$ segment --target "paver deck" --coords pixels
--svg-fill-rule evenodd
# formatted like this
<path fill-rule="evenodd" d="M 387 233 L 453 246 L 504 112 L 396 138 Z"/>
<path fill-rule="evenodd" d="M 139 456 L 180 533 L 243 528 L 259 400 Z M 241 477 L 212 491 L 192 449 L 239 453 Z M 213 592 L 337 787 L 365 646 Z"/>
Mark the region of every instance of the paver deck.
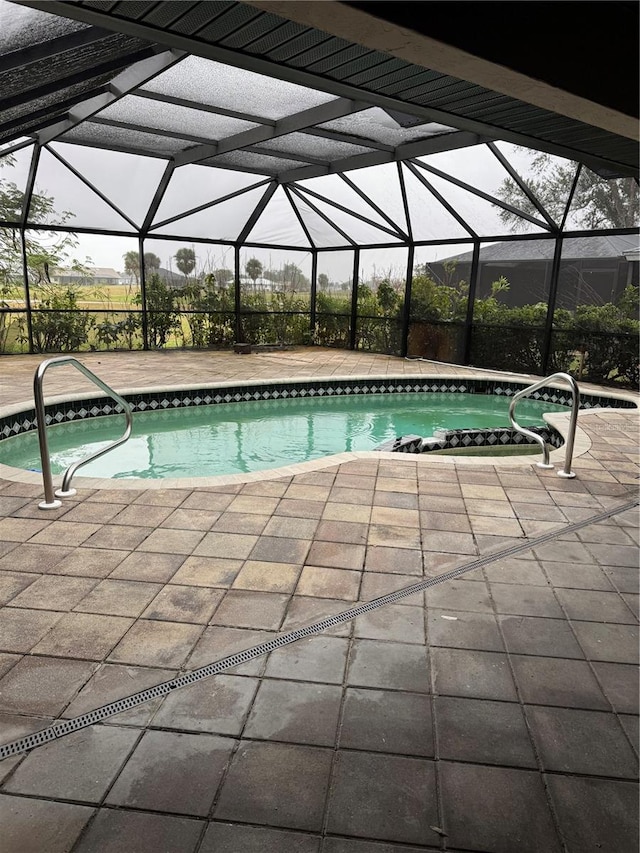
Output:
<path fill-rule="evenodd" d="M 574 463 L 577 478 L 567 481 L 530 463 L 372 456 L 308 472 L 192 488 L 89 488 L 77 477 L 78 494 L 57 511 L 40 511 L 41 484 L 0 479 L 0 746 L 89 711 L 349 608 L 478 560 L 470 571 L 195 683 L 0 762 L 0 820 L 2 853 L 116 851 L 192 853 L 396 853 L 429 850 L 535 853 L 547 851 L 636 853 L 638 846 L 638 507 L 617 511 L 638 499 L 638 411 L 602 411 L 580 414 L 579 425 L 589 439 Z M 339 351 L 302 349 L 253 355 L 198 353 L 89 354 L 80 358 L 116 389 L 311 376 L 470 374 L 468 368 Z M 0 378 L 3 406 L 29 400 L 36 356 L 2 358 Z M 83 377 L 52 370 L 48 394 L 83 389 Z M 523 548 L 511 557 L 489 558 L 515 545 Z"/>

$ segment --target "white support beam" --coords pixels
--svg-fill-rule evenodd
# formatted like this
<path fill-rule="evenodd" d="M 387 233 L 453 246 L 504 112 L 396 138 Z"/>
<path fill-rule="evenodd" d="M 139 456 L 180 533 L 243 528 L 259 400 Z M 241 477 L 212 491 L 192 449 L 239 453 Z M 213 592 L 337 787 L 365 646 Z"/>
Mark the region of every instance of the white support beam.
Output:
<path fill-rule="evenodd" d="M 90 118 L 128 93 L 178 62 L 186 55 L 183 51 L 173 50 L 166 50 L 144 60 L 137 62 L 115 77 L 108 85 L 108 91 L 87 100 L 72 108 L 63 119 L 37 133 L 36 137 L 40 145 L 45 145 L 84 121 Z"/>
<path fill-rule="evenodd" d="M 339 98 L 321 105 L 304 110 L 275 122 L 274 126 L 260 126 L 234 135 L 209 145 L 199 146 L 177 154 L 175 158 L 177 166 L 194 163 L 218 155 L 247 147 L 323 123 L 368 109 L 369 105 L 365 102 Z M 285 157 L 285 152 L 279 155 Z"/>
<path fill-rule="evenodd" d="M 410 157 L 424 156 L 428 154 L 481 144 L 487 140 L 473 133 L 461 132 L 453 132 L 402 145 L 390 151 L 379 150 L 351 156 L 334 161 L 328 166 L 313 166 L 297 168 L 280 174 L 277 179 L 279 183 L 291 183 L 327 174 L 337 173 L 391 162 L 404 160 Z"/>

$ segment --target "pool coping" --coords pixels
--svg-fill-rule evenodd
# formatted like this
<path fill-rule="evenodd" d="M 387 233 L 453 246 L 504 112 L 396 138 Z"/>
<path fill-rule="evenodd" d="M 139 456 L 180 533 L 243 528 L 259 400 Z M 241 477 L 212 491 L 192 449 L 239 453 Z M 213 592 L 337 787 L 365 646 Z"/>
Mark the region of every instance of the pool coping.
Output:
<path fill-rule="evenodd" d="M 253 472 L 202 477 L 153 479 L 139 478 L 118 479 L 89 477 L 78 474 L 74 477 L 74 485 L 79 488 L 115 490 L 202 488 L 252 483 L 319 471 L 356 460 L 390 460 L 398 462 L 407 458 L 421 465 L 433 462 L 438 465 L 487 466 L 521 468 L 535 466 L 539 460 L 538 454 L 493 456 L 489 453 L 478 456 L 438 453 L 405 453 L 371 450 L 345 452 L 290 465 Z M 209 385 L 209 389 L 250 388 L 341 382 L 391 382 L 432 381 L 436 384 L 451 382 L 458 384 L 488 382 L 525 387 L 532 383 L 530 377 L 522 374 L 473 371 L 468 374 L 400 374 L 396 375 L 300 376 L 283 379 L 218 382 Z M 117 391 L 123 397 L 147 396 L 160 393 L 192 392 L 203 388 L 202 382 L 185 384 L 133 387 Z M 640 395 L 630 391 L 620 391 L 597 386 L 580 391 L 584 396 L 595 396 L 632 403 L 638 412 L 640 405 Z M 42 483 L 42 472 L 27 471 L 0 463 L 0 477 L 10 481 L 31 484 Z M 62 404 L 105 398 L 104 393 L 75 392 L 46 399 L 46 408 Z M 570 413 L 546 413 L 541 417 L 566 440 L 569 429 Z M 0 420 L 33 411 L 33 402 L 27 401 L 0 408 Z M 578 458 L 591 448 L 591 438 L 577 425 L 573 458 Z M 579 410 L 579 420 L 591 414 L 628 413 L 634 409 L 628 407 L 595 407 Z M 550 450 L 550 461 L 555 467 L 564 465 L 565 450 L 564 446 Z"/>

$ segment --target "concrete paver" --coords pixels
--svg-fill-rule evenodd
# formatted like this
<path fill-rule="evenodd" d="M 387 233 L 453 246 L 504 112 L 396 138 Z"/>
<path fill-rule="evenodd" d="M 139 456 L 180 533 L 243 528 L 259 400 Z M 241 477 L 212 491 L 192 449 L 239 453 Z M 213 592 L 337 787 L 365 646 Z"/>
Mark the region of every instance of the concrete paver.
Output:
<path fill-rule="evenodd" d="M 506 853 L 584 853 L 601 849 L 637 851 L 638 661 L 638 508 L 565 534 L 565 526 L 622 506 L 638 497 L 638 413 L 602 410 L 579 414 L 579 426 L 591 444 L 574 459 L 575 480 L 563 480 L 529 461 L 362 457 L 312 470 L 275 472 L 245 482 L 118 487 L 75 479 L 79 494 L 51 514 L 38 509 L 42 485 L 0 479 L 0 745 L 93 710 L 207 664 L 480 558 L 488 560 L 467 573 L 192 684 L 0 762 L 0 813 L 3 853 L 122 852 L 165 849 L 180 853 L 392 853 L 442 849 Z M 86 353 L 81 360 L 117 389 L 308 377 L 425 374 L 470 375 L 472 369 L 352 352 L 303 349 L 244 356 L 220 353 Z M 7 406 L 28 399 L 38 357 L 3 357 L 0 388 Z M 55 371 L 47 393 L 82 392 L 83 377 Z M 490 560 L 500 548 L 524 546 L 518 554 Z M 535 536 L 561 534 L 537 544 Z"/>

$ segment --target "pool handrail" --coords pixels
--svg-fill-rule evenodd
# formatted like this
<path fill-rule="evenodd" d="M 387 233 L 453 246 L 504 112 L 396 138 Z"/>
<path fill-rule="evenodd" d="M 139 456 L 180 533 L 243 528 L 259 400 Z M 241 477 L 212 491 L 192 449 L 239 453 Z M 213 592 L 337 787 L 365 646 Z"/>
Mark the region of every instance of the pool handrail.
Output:
<path fill-rule="evenodd" d="M 43 361 L 36 370 L 34 378 L 34 396 L 38 436 L 45 496 L 45 500 L 39 503 L 39 509 L 57 509 L 63 504 L 56 498 L 73 496 L 77 491 L 70 487 L 71 481 L 77 470 L 81 467 L 127 441 L 132 432 L 132 411 L 129 403 L 81 362 L 72 356 L 57 356 Z M 69 363 L 75 367 L 122 407 L 126 421 L 126 427 L 123 435 L 105 447 L 70 465 L 64 473 L 61 488 L 54 492 L 50 457 L 46 430 L 47 426 L 43 390 L 43 382 L 44 376 L 49 367 L 54 367 Z"/>
<path fill-rule="evenodd" d="M 566 440 L 565 458 L 563 470 L 557 472 L 559 477 L 574 478 L 576 473 L 571 469 L 578 413 L 580 404 L 580 394 L 577 382 L 569 373 L 557 372 L 546 377 L 519 391 L 514 394 L 509 407 L 509 416 L 512 427 L 522 434 L 535 440 L 541 447 L 543 455 L 542 461 L 536 463 L 539 468 L 553 469 L 554 465 L 549 461 L 549 446 L 540 435 L 518 424 L 515 419 L 514 412 L 519 400 L 544 387 L 548 386 L 553 382 L 563 381 L 568 384 L 572 394 L 572 405 L 569 431 Z"/>

